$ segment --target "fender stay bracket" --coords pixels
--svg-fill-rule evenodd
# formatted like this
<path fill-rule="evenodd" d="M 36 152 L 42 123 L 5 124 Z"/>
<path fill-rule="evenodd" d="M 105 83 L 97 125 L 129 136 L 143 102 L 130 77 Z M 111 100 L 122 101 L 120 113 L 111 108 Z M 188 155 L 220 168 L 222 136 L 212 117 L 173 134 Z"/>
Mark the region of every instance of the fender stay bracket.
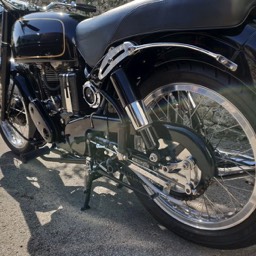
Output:
<path fill-rule="evenodd" d="M 111 71 L 117 65 L 126 58 L 137 53 L 142 50 L 151 48 L 164 47 L 168 48 L 169 47 L 176 47 L 185 48 L 199 52 L 209 56 L 213 58 L 218 62 L 233 72 L 237 71 L 238 65 L 222 55 L 207 50 L 193 45 L 181 43 L 171 42 L 163 42 L 147 44 L 140 45 L 136 45 L 130 42 L 126 42 L 116 47 L 110 48 L 108 52 L 103 59 L 100 66 L 99 71 L 98 78 L 101 80 L 105 78 Z"/>

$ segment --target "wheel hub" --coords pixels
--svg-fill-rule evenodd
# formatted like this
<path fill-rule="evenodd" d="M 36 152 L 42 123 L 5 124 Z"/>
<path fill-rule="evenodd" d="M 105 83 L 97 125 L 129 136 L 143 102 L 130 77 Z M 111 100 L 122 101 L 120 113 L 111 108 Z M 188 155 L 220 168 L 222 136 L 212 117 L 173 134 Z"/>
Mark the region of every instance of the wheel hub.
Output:
<path fill-rule="evenodd" d="M 208 186 L 201 186 L 201 182 L 202 183 L 206 184 L 206 181 L 202 182 L 201 180 L 202 176 L 200 171 L 197 166 L 194 159 L 190 156 L 183 160 L 178 161 L 173 163 L 169 162 L 157 169 L 158 172 L 166 177 L 170 181 L 170 185 L 168 189 L 165 189 L 165 192 L 179 199 L 186 200 L 191 200 L 201 195 L 205 190 Z"/>
<path fill-rule="evenodd" d="M 184 200 L 192 200 L 203 194 L 207 188 L 210 181 L 215 174 L 215 165 L 214 156 L 210 146 L 209 147 L 205 140 L 190 129 L 181 125 L 173 125 L 161 122 L 162 123 L 154 123 L 154 127 L 159 137 L 159 147 L 156 152 L 149 152 L 147 164 L 148 168 L 152 170 L 155 176 L 155 180 L 150 173 L 147 178 L 157 187 L 162 187 L 162 191 L 168 196 L 171 196 L 177 199 Z M 164 182 L 159 182 L 160 179 Z"/>
<path fill-rule="evenodd" d="M 9 118 L 11 122 L 22 126 L 26 125 L 26 117 L 23 109 L 23 105 L 21 99 L 17 97 L 15 97 L 14 99 L 13 97 L 11 104 L 9 114 Z"/>

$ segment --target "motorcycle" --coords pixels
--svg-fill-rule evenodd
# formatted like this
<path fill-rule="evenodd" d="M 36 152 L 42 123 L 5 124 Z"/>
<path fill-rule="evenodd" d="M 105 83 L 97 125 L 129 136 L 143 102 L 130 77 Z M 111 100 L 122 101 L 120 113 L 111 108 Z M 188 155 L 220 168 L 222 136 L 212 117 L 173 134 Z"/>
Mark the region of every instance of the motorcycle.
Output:
<path fill-rule="evenodd" d="M 16 0 L 1 0 L 2 8 L 1 81 L 1 109 L 0 132 L 5 142 L 13 152 L 25 162 L 40 156 L 47 161 L 83 164 L 85 171 L 85 200 L 82 210 L 88 210 L 93 181 L 103 176 L 133 190 L 142 203 L 157 221 L 180 236 L 193 242 L 213 248 L 230 249 L 245 247 L 254 244 L 256 240 L 256 197 L 255 174 L 256 142 L 255 130 L 256 126 L 255 112 L 256 92 L 256 43 L 255 0 L 223 0 L 219 1 L 205 0 L 184 1 L 174 0 L 136 0 L 99 15 L 91 16 L 97 9 L 93 6 L 84 4 L 53 2 L 44 7 Z"/>

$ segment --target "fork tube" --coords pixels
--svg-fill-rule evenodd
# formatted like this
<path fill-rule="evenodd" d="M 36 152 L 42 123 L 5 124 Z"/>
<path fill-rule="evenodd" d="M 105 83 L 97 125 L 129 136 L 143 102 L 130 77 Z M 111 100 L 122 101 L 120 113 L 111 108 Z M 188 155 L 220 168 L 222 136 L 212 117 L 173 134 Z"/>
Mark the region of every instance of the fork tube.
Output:
<path fill-rule="evenodd" d="M 1 81 L 2 88 L 1 114 L 1 121 L 5 120 L 6 107 L 7 99 L 7 94 L 8 88 L 10 81 L 10 72 L 11 66 L 10 62 L 11 54 L 11 49 L 10 45 L 11 41 L 11 30 L 12 18 L 10 14 L 7 10 L 4 9 L 2 15 L 2 33 L 1 54 Z"/>
<path fill-rule="evenodd" d="M 122 68 L 120 68 L 110 75 L 111 80 L 122 106 L 125 110 L 129 118 L 130 119 L 135 130 L 139 132 L 142 137 L 147 148 L 151 150 L 158 147 L 158 142 L 156 133 L 151 125 L 152 123 L 151 117 L 147 115 L 143 101 L 139 101 L 125 73 Z"/>

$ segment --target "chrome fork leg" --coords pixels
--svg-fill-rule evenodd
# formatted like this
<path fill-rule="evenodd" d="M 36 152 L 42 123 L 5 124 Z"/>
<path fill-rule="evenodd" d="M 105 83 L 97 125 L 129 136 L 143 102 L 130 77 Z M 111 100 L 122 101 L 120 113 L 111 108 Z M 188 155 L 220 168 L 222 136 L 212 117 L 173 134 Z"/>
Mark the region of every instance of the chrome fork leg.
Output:
<path fill-rule="evenodd" d="M 120 68 L 114 72 L 111 76 L 111 80 L 121 103 L 133 125 L 134 129 L 140 133 L 143 139 L 147 149 L 153 150 L 158 147 L 158 142 L 156 133 L 152 125 L 152 121 L 149 115 L 147 113 L 143 101 L 138 100 L 136 94 L 125 73 L 122 68 Z"/>

